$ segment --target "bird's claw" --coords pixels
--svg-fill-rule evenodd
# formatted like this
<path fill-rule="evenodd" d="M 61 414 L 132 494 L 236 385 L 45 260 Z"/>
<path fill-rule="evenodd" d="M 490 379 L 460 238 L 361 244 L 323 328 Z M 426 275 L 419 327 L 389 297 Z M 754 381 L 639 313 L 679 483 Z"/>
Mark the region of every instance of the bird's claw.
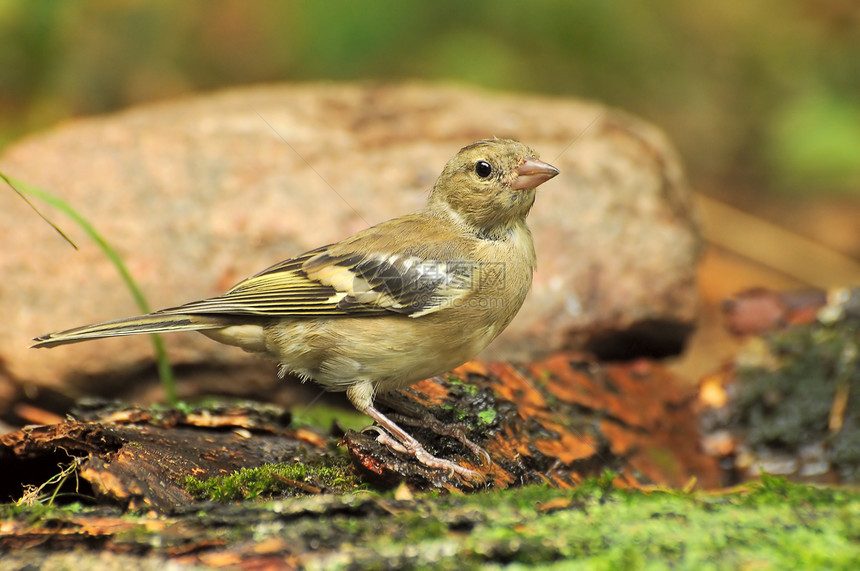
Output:
<path fill-rule="evenodd" d="M 377 442 L 398 452 L 411 456 L 423 465 L 435 469 L 448 470 L 449 477 L 456 474 L 469 483 L 484 481 L 484 476 L 478 472 L 464 467 L 452 461 L 437 457 L 432 455 L 422 446 L 416 442 L 415 444 L 401 442 L 393 437 L 381 427 L 374 425 L 363 428 L 361 433 L 372 432 L 377 432 Z"/>
<path fill-rule="evenodd" d="M 443 423 L 431 414 L 424 413 L 419 416 L 413 416 L 409 414 L 401 414 L 389 415 L 394 419 L 404 424 L 412 426 L 419 426 L 427 428 L 436 434 L 453 438 L 462 444 L 471 451 L 473 455 L 481 460 L 483 466 L 492 467 L 492 459 L 489 453 L 483 448 L 467 437 L 465 425 Z"/>

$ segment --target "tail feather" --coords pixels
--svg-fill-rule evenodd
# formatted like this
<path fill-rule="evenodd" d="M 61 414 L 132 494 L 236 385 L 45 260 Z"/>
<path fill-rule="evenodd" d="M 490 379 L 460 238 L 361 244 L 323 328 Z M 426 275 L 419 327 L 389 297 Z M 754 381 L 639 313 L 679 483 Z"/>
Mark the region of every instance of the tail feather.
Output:
<path fill-rule="evenodd" d="M 224 327 L 226 323 L 218 316 L 208 316 L 181 314 L 166 314 L 156 313 L 151 314 L 115 320 L 73 328 L 63 331 L 48 334 L 34 338 L 35 343 L 30 348 L 50 347 L 101 338 L 125 336 L 131 335 L 212 329 Z"/>

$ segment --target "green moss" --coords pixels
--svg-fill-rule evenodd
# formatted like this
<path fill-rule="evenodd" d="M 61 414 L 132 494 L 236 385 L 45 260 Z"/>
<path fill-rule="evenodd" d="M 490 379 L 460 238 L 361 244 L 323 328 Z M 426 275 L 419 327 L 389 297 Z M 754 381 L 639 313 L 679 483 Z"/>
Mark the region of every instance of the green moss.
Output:
<path fill-rule="evenodd" d="M 794 452 L 807 445 L 822 446 L 828 459 L 845 481 L 860 481 L 860 358 L 860 324 L 855 320 L 844 319 L 831 324 L 814 323 L 810 325 L 796 326 L 766 336 L 763 343 L 745 351 L 739 358 L 737 389 L 737 398 L 733 404 L 732 429 L 743 431 L 745 443 L 754 451 L 773 450 L 783 453 Z M 841 429 L 835 433 L 828 427 L 835 397 L 840 389 L 848 395 Z M 753 357 L 744 365 L 746 352 Z"/>
<path fill-rule="evenodd" d="M 497 413 L 495 409 L 488 409 L 478 413 L 477 416 L 480 422 L 488 425 L 493 423 L 497 417 Z"/>
<path fill-rule="evenodd" d="M 464 394 L 473 397 L 478 396 L 479 388 L 477 385 L 467 382 L 458 376 L 449 373 L 446 377 L 446 382 L 447 380 L 449 390 L 455 393 Z"/>
<path fill-rule="evenodd" d="M 354 490 L 360 483 L 353 473 L 347 459 L 337 458 L 327 464 L 317 463 L 308 464 L 300 463 L 289 463 L 267 464 L 257 468 L 242 469 L 228 475 L 215 477 L 202 481 L 192 477 L 185 478 L 184 488 L 196 498 L 223 502 L 252 499 L 277 494 L 291 496 L 308 494 L 311 489 L 333 491 Z"/>
<path fill-rule="evenodd" d="M 469 415 L 469 410 L 459 408 L 453 404 L 442 404 L 436 409 L 445 412 L 444 418 L 451 421 L 460 422 L 466 421 Z"/>
<path fill-rule="evenodd" d="M 474 528 L 462 548 L 475 564 L 493 561 L 502 561 L 533 565 L 562 560 L 586 567 L 611 568 L 624 564 L 647 565 L 674 565 L 693 569 L 720 559 L 727 568 L 765 562 L 778 568 L 799 568 L 832 564 L 845 568 L 860 555 L 858 547 L 852 544 L 858 525 L 853 523 L 860 510 L 860 494 L 855 492 L 827 490 L 791 484 L 781 480 L 770 480 L 733 496 L 690 495 L 671 492 L 607 491 L 599 481 L 591 481 L 575 493 L 546 488 L 530 488 L 512 492 L 488 494 L 496 505 L 483 507 L 487 523 Z M 551 500 L 571 499 L 556 510 L 546 511 Z"/>
<path fill-rule="evenodd" d="M 711 564 L 718 556 L 730 568 L 759 561 L 780 567 L 833 564 L 846 567 L 860 552 L 854 543 L 860 530 L 860 524 L 855 523 L 860 512 L 860 492 L 800 485 L 772 478 L 730 495 L 689 494 L 670 491 L 649 492 L 608 488 L 612 474 L 587 481 L 576 490 L 565 491 L 547 487 L 533 487 L 441 499 L 432 516 L 450 521 L 467 506 L 475 507 L 476 523 L 460 547 L 460 558 L 453 558 L 447 564 L 480 565 L 491 561 L 535 565 L 563 561 L 594 568 L 615 568 L 621 566 L 678 565 L 688 569 Z M 804 546 L 820 537 L 828 547 Z M 422 541 L 431 542 L 439 530 L 435 528 Z"/>
<path fill-rule="evenodd" d="M 137 526 L 113 538 L 124 545 L 160 551 L 191 545 L 222 545 L 225 550 L 276 537 L 308 567 L 469 569 L 487 566 L 602 569 L 631 568 L 680 568 L 853 569 L 860 554 L 860 490 L 802 485 L 766 476 L 759 482 L 724 493 L 618 489 L 611 485 L 616 476 L 609 472 L 570 490 L 539 486 L 478 492 L 469 495 L 417 494 L 410 500 L 397 500 L 393 492 L 321 494 L 234 505 L 212 506 L 166 525 Z M 317 466 L 288 464 L 246 471 L 242 477 L 233 479 L 232 487 L 260 485 L 268 472 L 308 482 L 338 476 L 338 466 L 326 472 Z M 66 526 L 74 514 L 65 509 L 38 506 L 26 509 L 6 507 L 0 514 L 9 519 L 31 518 L 35 526 Z M 223 477 L 208 484 L 227 486 Z M 255 473 L 257 484 L 247 484 Z"/>
<path fill-rule="evenodd" d="M 769 504 L 786 504 L 798 506 L 818 506 L 837 505 L 850 501 L 858 496 L 858 492 L 846 488 L 828 487 L 823 487 L 793 483 L 781 477 L 772 476 L 762 472 L 760 481 L 749 485 L 739 497 L 739 502 L 747 506 L 757 506 Z"/>

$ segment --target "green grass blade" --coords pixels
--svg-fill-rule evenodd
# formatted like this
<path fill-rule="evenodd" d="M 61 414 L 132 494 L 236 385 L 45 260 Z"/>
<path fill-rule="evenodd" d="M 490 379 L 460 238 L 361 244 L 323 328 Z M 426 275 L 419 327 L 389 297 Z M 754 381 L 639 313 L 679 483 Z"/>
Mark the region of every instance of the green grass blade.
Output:
<path fill-rule="evenodd" d="M 48 224 L 66 241 L 76 250 L 78 250 L 78 246 L 53 222 L 44 215 L 27 197 L 24 193 L 22 193 L 10 179 L 0 172 L 0 178 L 7 183 L 9 187 L 13 189 L 19 196 L 23 200 L 29 205 L 32 210 Z"/>

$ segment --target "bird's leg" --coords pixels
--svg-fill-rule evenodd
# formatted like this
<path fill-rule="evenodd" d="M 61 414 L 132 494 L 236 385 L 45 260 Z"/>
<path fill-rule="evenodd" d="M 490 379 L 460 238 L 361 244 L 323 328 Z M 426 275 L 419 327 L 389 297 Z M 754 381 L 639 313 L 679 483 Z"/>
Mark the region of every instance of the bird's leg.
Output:
<path fill-rule="evenodd" d="M 492 460 L 488 452 L 468 438 L 466 434 L 466 426 L 459 423 L 453 424 L 442 422 L 423 408 L 403 400 L 394 398 L 389 393 L 378 395 L 376 400 L 397 411 L 399 414 L 388 414 L 389 418 L 410 426 L 421 427 L 426 427 L 437 434 L 455 439 L 469 449 L 475 456 L 480 458 L 487 466 L 492 466 Z"/>
<path fill-rule="evenodd" d="M 415 439 L 389 418 L 373 406 L 373 399 L 377 388 L 375 382 L 368 380 L 358 380 L 348 387 L 346 394 L 351 403 L 361 412 L 368 415 L 380 425 L 376 429 L 379 433 L 377 441 L 388 446 L 397 451 L 410 455 L 426 466 L 433 468 L 444 469 L 457 474 L 468 481 L 479 480 L 483 479 L 479 473 L 461 466 L 453 462 L 433 456 Z"/>
<path fill-rule="evenodd" d="M 379 424 L 401 447 L 395 446 L 391 440 L 380 434 L 378 441 L 413 457 L 426 466 L 433 468 L 442 469 L 455 473 L 470 481 L 483 479 L 481 474 L 450 461 L 432 455 L 415 439 L 394 422 L 370 404 L 360 411 L 369 416 Z"/>

